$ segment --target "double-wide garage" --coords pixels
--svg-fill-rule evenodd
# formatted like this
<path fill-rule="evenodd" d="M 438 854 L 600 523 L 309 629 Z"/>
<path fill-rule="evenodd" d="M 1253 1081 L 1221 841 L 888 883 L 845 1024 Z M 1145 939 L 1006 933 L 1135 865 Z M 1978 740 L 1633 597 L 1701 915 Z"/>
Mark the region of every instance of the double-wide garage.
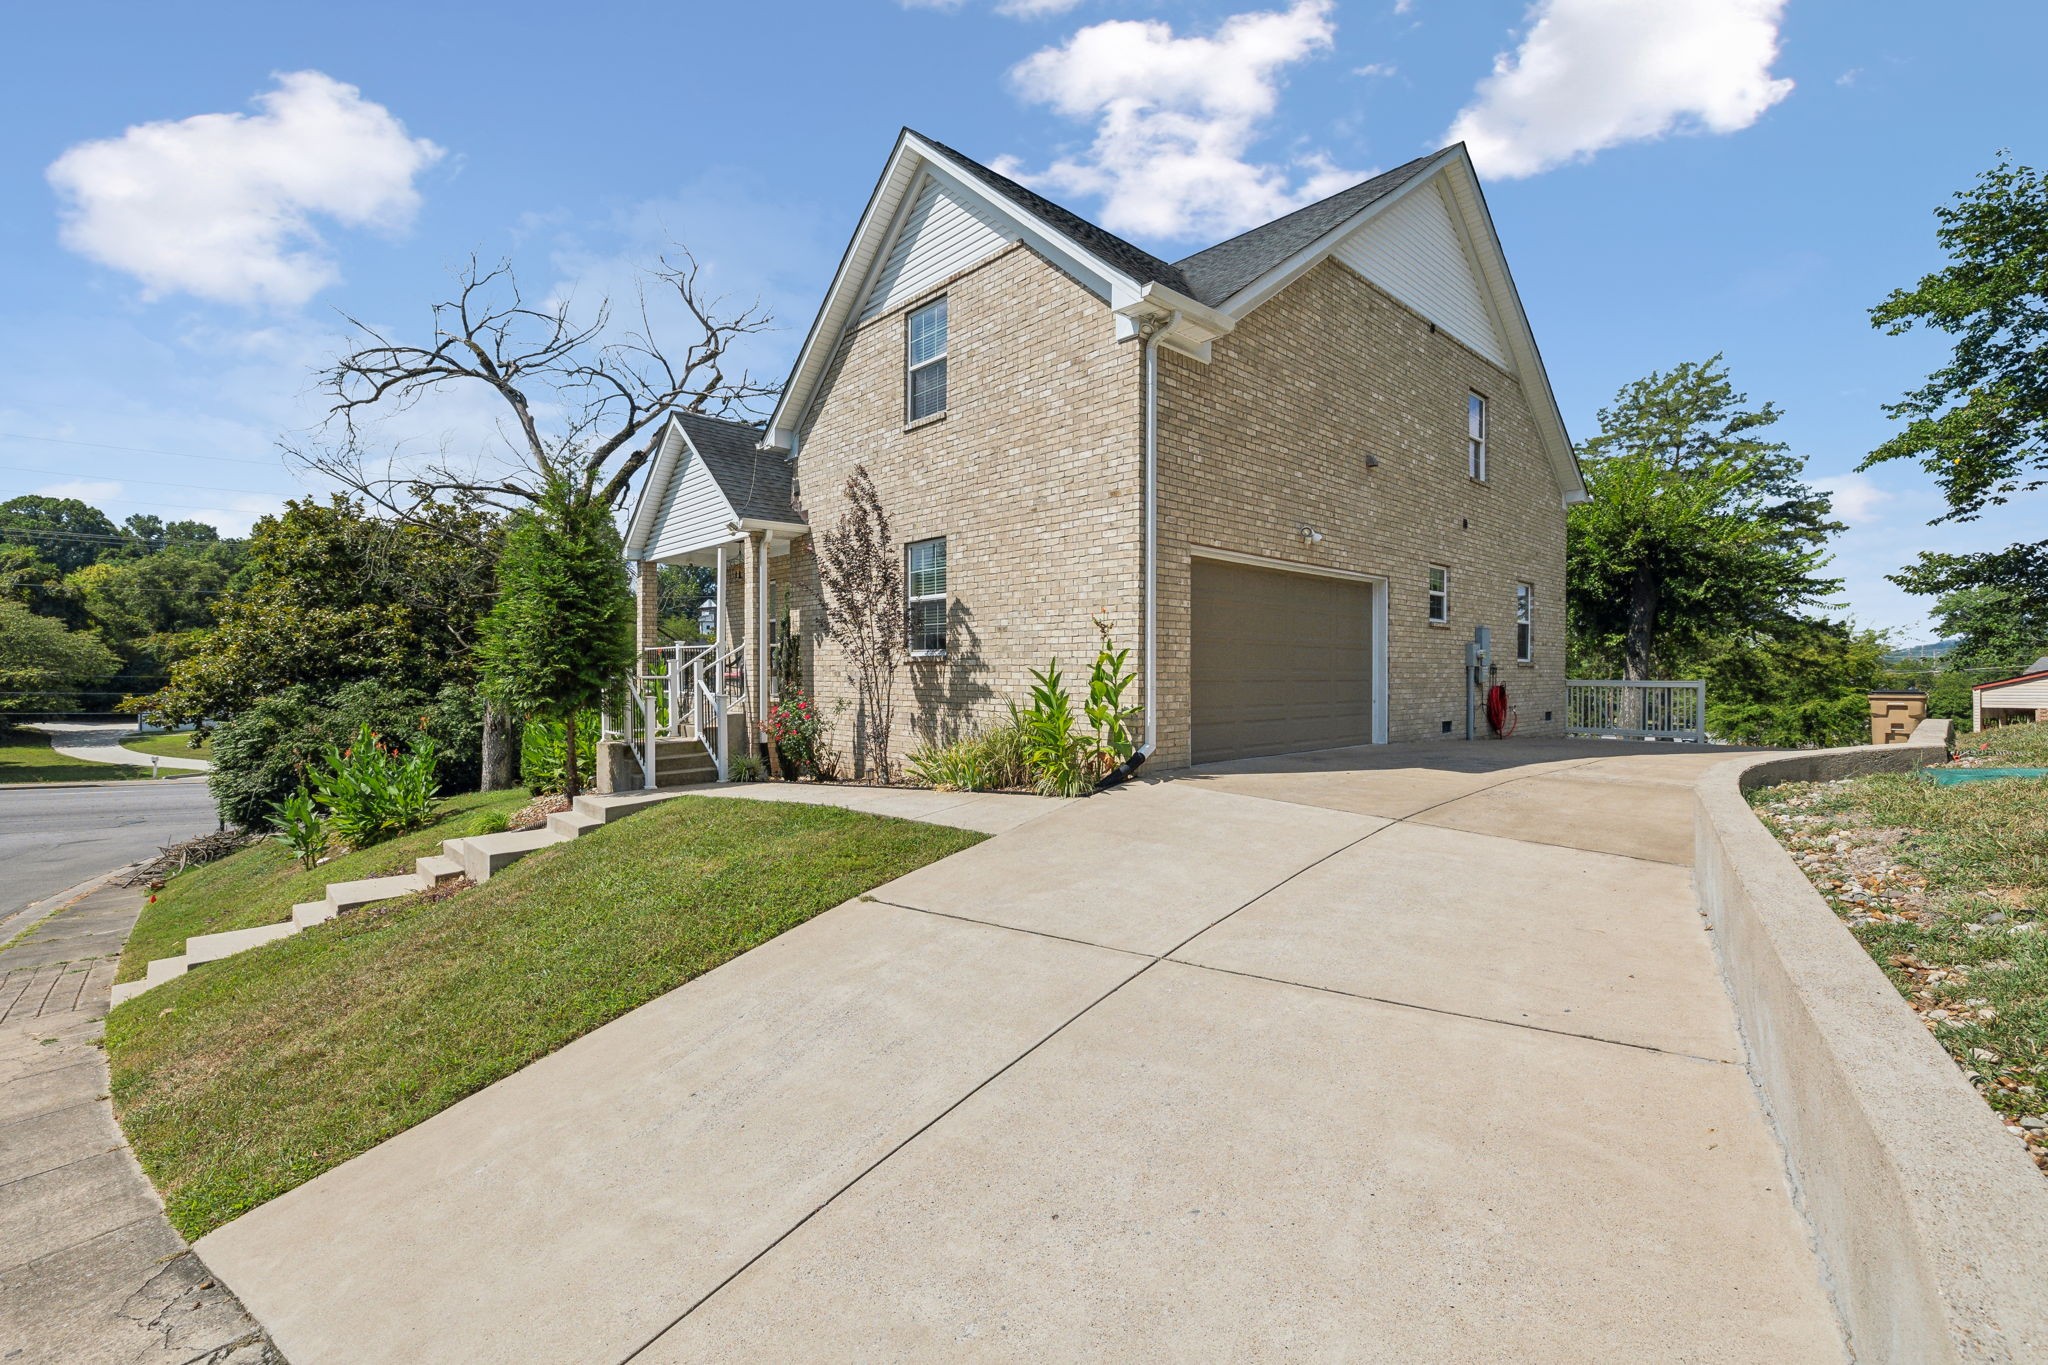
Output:
<path fill-rule="evenodd" d="M 1375 661 L 1374 583 L 1196 557 L 1191 564 L 1191 760 L 1196 763 L 1369 743 L 1374 741 Z"/>

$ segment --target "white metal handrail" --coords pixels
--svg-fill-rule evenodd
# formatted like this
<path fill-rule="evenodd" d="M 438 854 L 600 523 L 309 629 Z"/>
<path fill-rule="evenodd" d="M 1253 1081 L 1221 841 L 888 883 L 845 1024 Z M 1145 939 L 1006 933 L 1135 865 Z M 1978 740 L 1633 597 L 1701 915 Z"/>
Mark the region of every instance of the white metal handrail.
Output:
<path fill-rule="evenodd" d="M 1674 681 L 1628 680 L 1567 680 L 1567 733 L 1574 736 L 1673 740 L 1702 743 L 1706 742 L 1705 681 L 1696 680 Z"/>

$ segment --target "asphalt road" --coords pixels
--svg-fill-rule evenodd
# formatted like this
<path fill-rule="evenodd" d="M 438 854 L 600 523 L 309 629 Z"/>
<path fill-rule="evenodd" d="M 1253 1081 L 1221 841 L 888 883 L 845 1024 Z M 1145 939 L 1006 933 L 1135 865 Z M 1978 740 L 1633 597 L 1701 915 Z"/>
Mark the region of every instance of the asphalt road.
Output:
<path fill-rule="evenodd" d="M 0 790 L 0 922 L 29 905 L 105 871 L 149 856 L 163 845 L 214 830 L 218 822 L 208 786 L 203 780 L 123 782 L 88 786 L 11 787 Z"/>

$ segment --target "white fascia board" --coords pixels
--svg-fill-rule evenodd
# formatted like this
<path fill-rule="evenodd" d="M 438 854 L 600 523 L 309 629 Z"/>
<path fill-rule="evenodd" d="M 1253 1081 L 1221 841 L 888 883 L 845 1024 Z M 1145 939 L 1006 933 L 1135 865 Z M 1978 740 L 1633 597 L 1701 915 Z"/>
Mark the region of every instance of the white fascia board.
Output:
<path fill-rule="evenodd" d="M 953 194 L 973 199 L 1016 227 L 1018 236 L 1108 301 L 1113 310 L 1138 301 L 1144 282 L 1134 280 L 1018 204 L 983 185 L 978 178 L 907 129 L 901 133 L 818 312 L 762 439 L 763 447 L 790 450 L 818 382 L 861 301 L 877 261 L 882 259 L 895 233 L 900 210 L 922 175 L 929 175 Z"/>
<path fill-rule="evenodd" d="M 1218 311 L 1236 321 L 1262 305 L 1333 252 L 1337 245 L 1362 225 L 1433 181 L 1439 167 L 1415 177 L 1396 190 L 1380 198 L 1224 301 Z"/>
<path fill-rule="evenodd" d="M 765 447 L 788 449 L 810 395 L 859 299 L 859 286 L 866 281 L 886 237 L 893 232 L 897 211 L 916 176 L 917 154 L 910 149 L 910 133 L 906 128 L 899 135 L 815 317 L 761 440 Z"/>
<path fill-rule="evenodd" d="M 672 474 L 675 460 L 675 443 L 683 434 L 679 423 L 670 415 L 656 444 L 656 451 L 643 476 L 629 520 L 625 542 L 625 557 L 630 561 L 642 559 L 652 516 L 661 499 L 656 492 L 658 487 L 664 494 Z"/>
<path fill-rule="evenodd" d="M 1471 245 L 1485 284 L 1489 307 L 1494 311 L 1516 373 L 1529 400 L 1540 438 L 1549 456 L 1566 506 L 1589 500 L 1581 471 L 1537 343 L 1468 153 L 1461 143 L 1445 164 L 1448 199 L 1454 210 L 1454 220 Z"/>
<path fill-rule="evenodd" d="M 1133 302 L 1116 308 L 1117 340 L 1122 341 L 1140 335 L 1141 319 L 1162 318 L 1167 325 L 1157 335 L 1161 345 L 1203 363 L 1210 362 L 1212 340 L 1234 331 L 1235 319 L 1165 285 L 1149 281 Z"/>
<path fill-rule="evenodd" d="M 736 523 L 740 530 L 747 532 L 764 532 L 793 539 L 809 535 L 810 527 L 805 523 L 753 518 L 742 518 Z"/>

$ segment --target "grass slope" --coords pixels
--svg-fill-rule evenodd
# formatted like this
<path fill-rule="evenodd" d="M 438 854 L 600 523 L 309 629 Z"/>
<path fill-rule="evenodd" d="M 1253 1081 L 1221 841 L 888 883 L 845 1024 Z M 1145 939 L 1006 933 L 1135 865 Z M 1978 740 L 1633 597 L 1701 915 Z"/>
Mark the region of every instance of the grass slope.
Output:
<path fill-rule="evenodd" d="M 1821 784 L 1789 784 L 1752 793 L 1752 804 L 1949 1053 L 1978 1081 L 1979 1091 L 2011 1123 L 2048 1114 L 2048 780 L 1994 780 L 1940 787 L 1900 773 Z M 1967 735 L 1957 740 L 1958 757 L 1983 760 L 1977 766 L 2048 767 L 2048 726 L 2026 724 Z M 2048 1171 L 2048 1141 L 2029 1144 Z"/>
<path fill-rule="evenodd" d="M 172 732 L 121 740 L 122 747 L 139 754 L 196 759 L 210 759 L 210 740 L 204 741 L 196 748 L 191 746 L 189 733 Z"/>
<path fill-rule="evenodd" d="M 524 859 L 484 885 L 435 902 L 422 896 L 353 914 L 271 945 L 202 967 L 113 1011 L 106 1028 L 114 1102 L 130 1141 L 182 1234 L 196 1237 L 419 1122 L 598 1026 L 871 887 L 980 841 L 981 835 L 825 807 L 685 797 Z"/>
<path fill-rule="evenodd" d="M 187 937 L 283 922 L 295 903 L 324 898 L 328 884 L 411 871 L 417 858 L 439 851 L 442 841 L 504 827 L 504 819 L 532 800 L 523 789 L 458 796 L 439 805 L 435 824 L 368 848 L 334 857 L 308 873 L 281 844 L 272 839 L 215 863 L 192 868 L 172 878 L 143 911 L 124 948 L 115 980 L 126 981 L 141 977 L 150 961 L 182 954 Z"/>
<path fill-rule="evenodd" d="M 104 764 L 58 754 L 50 746 L 49 737 L 38 732 L 0 727 L 0 784 L 18 783 L 150 779 L 149 769 L 117 764 Z"/>

